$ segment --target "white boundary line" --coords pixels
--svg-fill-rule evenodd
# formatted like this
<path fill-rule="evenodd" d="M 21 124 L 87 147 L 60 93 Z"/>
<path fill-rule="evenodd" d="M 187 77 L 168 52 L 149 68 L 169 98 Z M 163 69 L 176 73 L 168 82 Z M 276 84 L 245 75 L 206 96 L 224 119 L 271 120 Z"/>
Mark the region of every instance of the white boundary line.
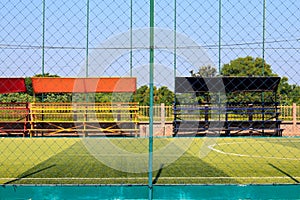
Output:
<path fill-rule="evenodd" d="M 287 160 L 300 160 L 300 158 L 290 158 L 284 157 L 268 156 L 262 156 L 256 155 L 242 154 L 227 152 L 220 150 L 216 149 L 215 146 L 227 145 L 234 144 L 244 143 L 248 144 L 248 142 L 230 142 L 226 143 L 222 143 L 210 145 L 207 147 L 213 151 L 220 153 L 220 154 L 229 155 L 241 157 L 245 157 L 258 158 L 266 158 L 270 159 Z M 296 142 L 294 141 L 285 141 L 288 142 Z M 258 142 L 260 142 L 259 140 Z M 297 142 L 299 142 L 298 140 Z"/>
<path fill-rule="evenodd" d="M 58 178 L 0 178 L 0 180 L 148 180 L 148 177 L 123 177 L 125 178 L 120 177 L 116 177 L 106 178 L 108 177 L 99 178 L 93 177 L 95 178 L 90 178 L 68 177 L 62 177 Z M 161 177 L 158 179 L 172 180 L 172 179 L 177 180 L 194 179 L 192 180 L 211 179 L 290 179 L 290 177 L 284 176 L 273 176 L 265 177 L 259 176 L 261 177 Z M 300 178 L 298 175 L 297 177 L 292 177 L 299 180 Z"/>

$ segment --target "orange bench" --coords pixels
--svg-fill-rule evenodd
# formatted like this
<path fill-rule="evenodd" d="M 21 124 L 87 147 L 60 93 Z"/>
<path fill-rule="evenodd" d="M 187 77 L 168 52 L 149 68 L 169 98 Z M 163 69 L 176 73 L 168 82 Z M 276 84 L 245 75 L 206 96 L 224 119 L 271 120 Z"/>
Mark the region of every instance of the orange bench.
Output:
<path fill-rule="evenodd" d="M 32 103 L 30 107 L 31 112 L 30 131 L 30 135 L 51 135 L 55 136 L 60 135 L 77 136 L 81 135 L 85 136 L 98 135 L 129 135 L 136 136 L 138 131 L 138 120 L 137 116 L 138 110 L 138 104 L 130 102 L 118 102 L 102 103 L 88 102 L 88 100 L 84 100 L 81 102 L 76 102 L 74 101 L 70 103 Z M 136 78 L 112 77 L 114 78 L 59 78 L 47 77 L 43 78 L 39 77 L 34 77 L 32 80 L 34 94 L 49 93 L 73 93 L 74 95 L 79 94 L 102 93 L 134 93 L 136 90 Z"/>

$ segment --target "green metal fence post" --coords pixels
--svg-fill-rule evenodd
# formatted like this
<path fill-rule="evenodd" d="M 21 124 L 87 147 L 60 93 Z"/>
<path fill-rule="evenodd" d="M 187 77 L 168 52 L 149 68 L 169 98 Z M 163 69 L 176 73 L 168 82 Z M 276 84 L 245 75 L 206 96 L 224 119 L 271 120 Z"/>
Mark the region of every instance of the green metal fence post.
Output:
<path fill-rule="evenodd" d="M 263 17 L 262 21 L 263 19 L 262 30 L 263 28 L 262 33 L 262 76 L 266 75 L 265 74 L 265 68 L 264 70 L 265 66 L 265 31 L 266 27 L 265 29 L 266 12 L 266 0 L 263 0 Z M 264 92 L 262 92 L 261 97 L 261 102 L 265 103 L 264 102 L 265 96 L 264 97 Z M 265 117 L 264 106 L 263 109 L 262 118 L 263 122 L 264 122 L 265 121 Z M 264 129 L 262 132 L 263 136 L 264 134 Z M 264 127 L 264 123 L 263 124 L 263 128 Z"/>
<path fill-rule="evenodd" d="M 150 95 L 149 106 L 150 104 L 149 111 L 149 149 L 148 178 L 149 195 L 149 199 L 153 199 L 153 186 L 152 179 L 153 173 L 152 175 L 153 167 L 152 169 L 153 161 L 153 92 L 153 85 L 154 65 L 154 0 L 150 0 L 150 61 L 150 82 Z"/>
<path fill-rule="evenodd" d="M 89 57 L 88 59 L 89 55 L 89 4 L 90 4 L 89 0 L 87 0 L 86 13 L 87 14 L 86 19 L 86 56 L 85 71 L 85 76 L 87 77 L 89 76 L 88 73 Z"/>
<path fill-rule="evenodd" d="M 130 0 L 130 77 L 132 77 L 132 64 L 133 48 L 132 33 L 133 23 L 132 19 L 133 15 L 133 7 L 132 9 L 133 4 L 132 0 Z"/>
<path fill-rule="evenodd" d="M 221 75 L 221 38 L 222 40 L 221 35 L 221 31 L 222 25 L 221 27 L 222 13 L 222 2 L 223 1 L 219 0 L 219 20 L 218 35 L 218 65 L 219 75 Z"/>
<path fill-rule="evenodd" d="M 263 27 L 262 34 L 262 63 L 263 61 L 262 66 L 262 76 L 264 76 L 265 71 L 264 73 L 265 68 L 264 70 L 265 64 L 265 34 L 266 26 L 265 28 L 266 14 L 266 0 L 263 0 L 263 22 L 262 27 L 263 25 L 262 29 Z"/>
<path fill-rule="evenodd" d="M 45 0 L 43 0 L 42 7 L 42 76 L 44 76 L 44 72 L 45 58 Z"/>
<path fill-rule="evenodd" d="M 45 72 L 44 67 L 45 69 L 45 0 L 43 0 L 42 5 L 42 76 L 44 77 Z M 42 98 L 41 100 L 43 103 L 44 99 L 44 94 L 42 94 Z M 42 117 L 43 119 L 43 114 Z"/>

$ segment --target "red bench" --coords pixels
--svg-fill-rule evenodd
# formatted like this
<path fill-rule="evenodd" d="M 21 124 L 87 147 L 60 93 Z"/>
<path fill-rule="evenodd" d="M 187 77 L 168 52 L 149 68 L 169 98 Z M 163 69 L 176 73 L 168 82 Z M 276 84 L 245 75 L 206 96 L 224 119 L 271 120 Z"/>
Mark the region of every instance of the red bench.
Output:
<path fill-rule="evenodd" d="M 29 107 L 27 102 L 0 102 L 0 134 L 8 136 L 19 135 L 25 136 L 28 132 L 28 123 L 29 111 Z M 25 78 L 0 78 L 0 94 L 5 94 L 22 92 L 26 92 Z"/>

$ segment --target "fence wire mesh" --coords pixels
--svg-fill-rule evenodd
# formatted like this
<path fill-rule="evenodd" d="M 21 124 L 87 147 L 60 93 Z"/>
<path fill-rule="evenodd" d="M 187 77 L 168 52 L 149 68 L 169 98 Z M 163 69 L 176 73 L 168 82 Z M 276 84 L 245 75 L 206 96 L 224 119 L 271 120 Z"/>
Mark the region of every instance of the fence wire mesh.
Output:
<path fill-rule="evenodd" d="M 1 139 L 0 184 L 149 184 L 149 170 L 151 170 L 151 184 L 227 184 L 300 183 L 300 158 L 299 137 L 300 57 L 300 2 L 295 0 L 275 1 L 221 1 L 188 1 L 172 0 L 155 2 L 154 10 L 150 10 L 150 3 L 143 1 L 78 1 L 54 0 L 34 1 L 13 1 L 1 0 L 0 5 L 0 69 L 1 73 L 0 92 L 0 129 Z M 151 32 L 150 23 L 152 11 L 154 15 L 154 46 L 150 45 Z M 149 138 L 153 139 L 153 150 L 149 149 Z M 154 69 L 151 67 L 150 59 L 154 59 Z M 150 97 L 153 91 L 153 105 Z M 151 69 L 154 74 L 151 81 Z M 154 57 L 149 53 L 154 50 Z"/>

